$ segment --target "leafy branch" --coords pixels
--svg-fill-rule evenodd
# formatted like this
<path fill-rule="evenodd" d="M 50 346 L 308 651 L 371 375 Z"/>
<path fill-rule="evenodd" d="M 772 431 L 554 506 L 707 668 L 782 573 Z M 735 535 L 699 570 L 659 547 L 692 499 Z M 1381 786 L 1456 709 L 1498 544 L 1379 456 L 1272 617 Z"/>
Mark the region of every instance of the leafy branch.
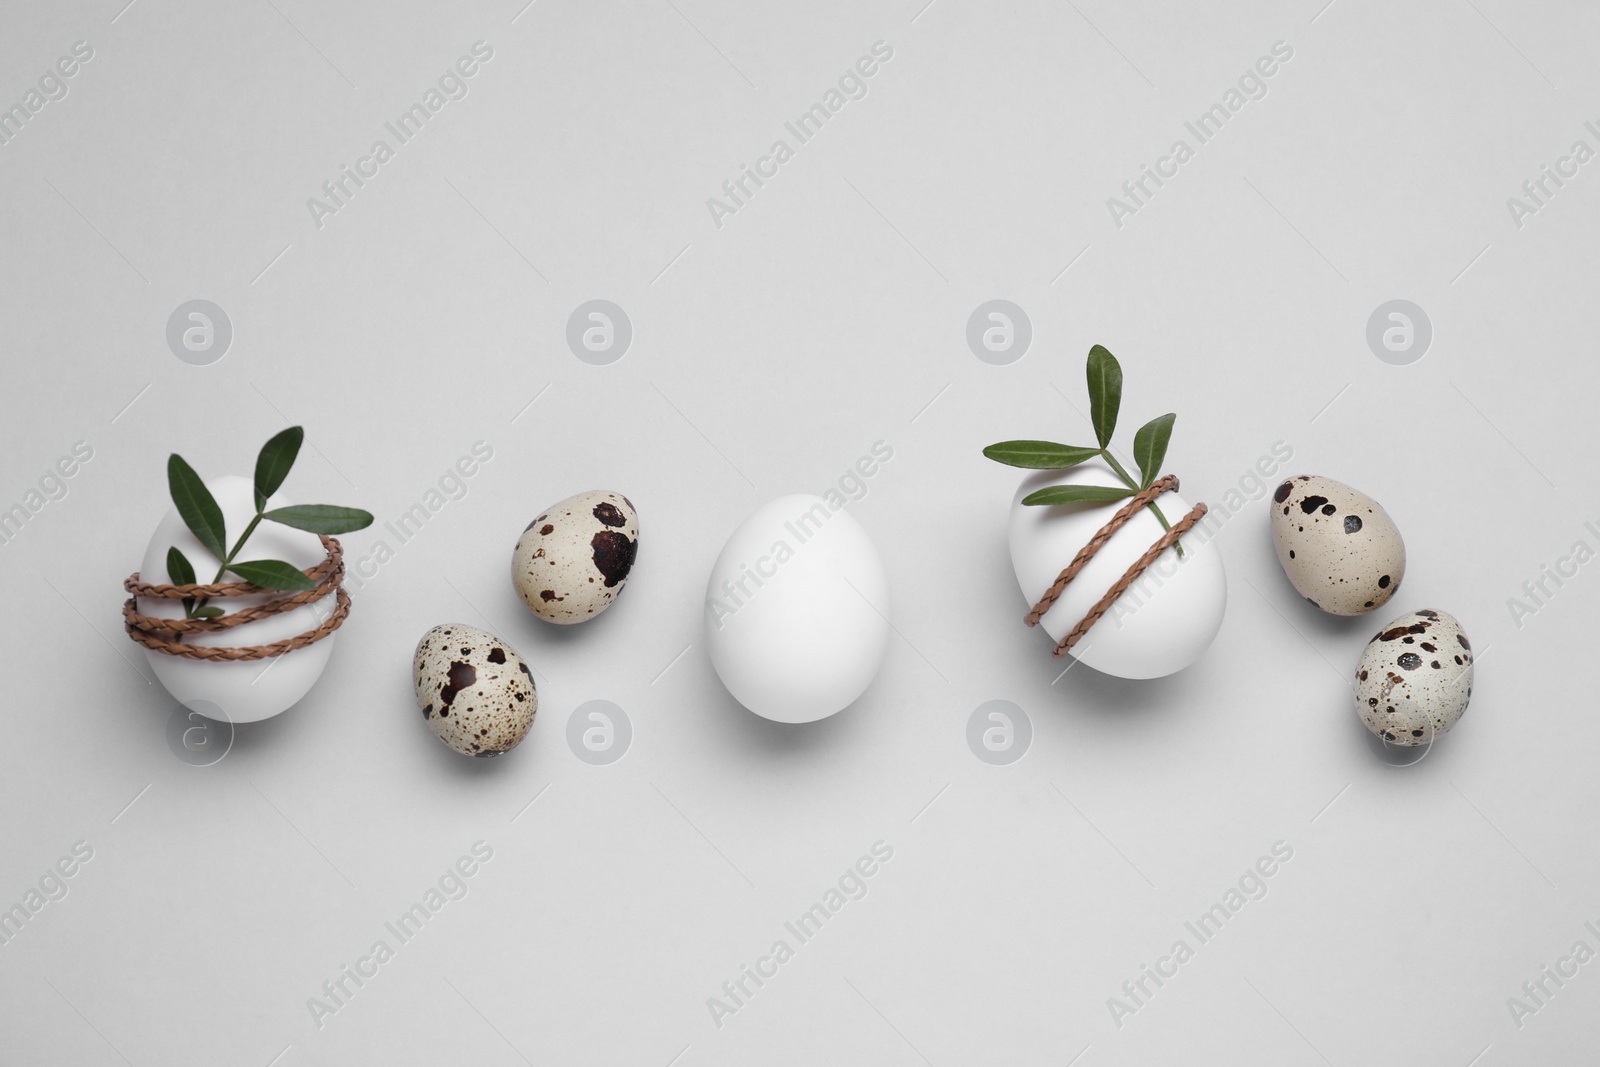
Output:
<path fill-rule="evenodd" d="M 259 451 L 254 474 L 254 516 L 230 549 L 222 510 L 195 470 L 177 453 L 170 455 L 167 469 L 170 495 L 181 518 L 196 538 L 221 563 L 210 584 L 220 583 L 228 573 L 263 588 L 287 591 L 312 590 L 316 585 L 302 570 L 283 560 L 237 560 L 238 555 L 263 520 L 322 535 L 340 534 L 366 528 L 374 519 L 368 511 L 331 505 L 294 505 L 266 510 L 267 501 L 282 485 L 296 461 L 304 436 L 303 428 L 294 425 L 271 438 Z M 177 546 L 168 548 L 166 561 L 169 580 L 176 585 L 197 584 L 194 566 Z M 222 608 L 208 605 L 204 598 L 184 598 L 185 618 L 214 618 L 225 614 Z"/>
<path fill-rule="evenodd" d="M 1094 345 L 1088 354 L 1086 370 L 1091 422 L 1098 442 L 1096 447 L 1064 445 L 1046 441 L 1018 440 L 1001 442 L 982 449 L 985 456 L 1002 464 L 1029 469 L 1068 469 L 1094 458 L 1102 458 L 1124 486 L 1066 485 L 1043 488 L 1023 497 L 1023 505 L 1036 506 L 1076 503 L 1103 504 L 1125 499 L 1145 490 L 1159 478 L 1177 415 L 1170 413 L 1161 415 L 1142 426 L 1135 434 L 1133 454 L 1141 475 L 1136 481 L 1109 450 L 1118 419 L 1123 383 L 1122 367 L 1104 346 Z M 1165 530 L 1172 529 L 1157 503 L 1153 500 L 1147 505 Z M 1180 557 L 1184 552 L 1180 542 L 1175 546 Z"/>

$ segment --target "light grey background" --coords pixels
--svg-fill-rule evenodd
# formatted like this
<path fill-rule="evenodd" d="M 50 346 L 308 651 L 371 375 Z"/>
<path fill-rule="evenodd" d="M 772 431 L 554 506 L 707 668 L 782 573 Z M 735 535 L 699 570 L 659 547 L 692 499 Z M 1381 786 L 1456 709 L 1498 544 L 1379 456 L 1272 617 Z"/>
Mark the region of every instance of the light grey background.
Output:
<path fill-rule="evenodd" d="M 433 4 L 8 2 L 0 35 L 0 103 L 10 104 L 80 39 L 95 55 L 0 154 L 0 318 L 4 349 L 0 505 L 10 507 L 80 439 L 95 455 L 0 553 L 6 736 L 0 750 L 0 905 L 10 906 L 80 839 L 95 855 L 0 953 L 0 1062 L 81 1064 L 616 1063 L 1539 1064 L 1585 1063 L 1600 1038 L 1600 963 L 1589 963 L 1518 1029 L 1506 1001 L 1600 923 L 1593 659 L 1600 566 L 1591 562 L 1518 628 L 1506 603 L 1600 521 L 1593 466 L 1595 232 L 1600 162 L 1590 163 L 1519 229 L 1505 202 L 1600 120 L 1596 9 L 1576 2 L 929 3 L 758 5 L 711 0 Z M 1326 619 L 1295 596 L 1274 560 L 1259 499 L 1222 527 L 1229 615 L 1209 655 L 1178 677 L 1131 684 L 1053 662 L 1045 636 L 1026 630 L 1003 539 L 1014 474 L 980 458 L 981 445 L 1012 436 L 1084 439 L 1082 358 L 1096 341 L 1128 370 L 1125 426 L 1179 412 L 1169 463 L 1189 496 L 1217 503 L 1281 440 L 1291 469 L 1343 479 L 1382 500 L 1406 534 L 1409 574 L 1381 619 Z M 309 435 L 285 494 L 400 515 L 479 439 L 495 458 L 361 589 L 323 682 L 289 714 L 245 729 L 214 766 L 185 765 L 164 739 L 172 704 L 120 627 L 121 586 L 167 504 L 162 463 L 175 449 L 210 476 L 248 472 L 258 444 L 293 421 Z M 827 488 L 879 439 L 895 450 L 851 509 L 876 540 L 892 578 L 897 634 L 876 684 L 845 714 L 804 728 L 758 721 L 719 687 L 700 638 L 703 580 L 725 537 L 762 500 Z M 1345 682 L 1365 641 L 1388 616 L 1427 605 L 1456 613 L 1481 652 L 1474 700 L 1461 725 L 1419 764 L 1393 767 L 1365 739 Z M 506 576 L 515 536 L 545 504 L 591 487 L 626 491 L 642 515 L 642 554 L 626 595 L 597 622 L 559 633 L 525 613 Z M 498 762 L 459 759 L 431 737 L 412 701 L 407 665 L 417 637 L 445 620 L 498 629 L 540 670 L 540 713 L 523 747 Z M 305 205 L 479 39 L 495 50 L 468 87 L 319 230 Z M 880 39 L 895 50 L 867 87 L 720 229 L 705 204 Z M 715 1026 L 706 1004 L 879 839 L 894 857 L 739 1013 Z M 1278 840 L 1295 850 L 1269 886 L 1119 1029 L 1106 1005 Z M 1252 102 L 1119 229 L 1105 205 L 1278 40 L 1295 51 Z M 305 1005 L 479 839 L 495 857 L 321 1029 Z M 966 746 L 968 716 L 988 700 L 1014 701 L 1032 720 L 1032 749 L 1008 767 L 982 763 Z M 219 363 L 192 367 L 166 348 L 167 316 L 193 298 L 225 308 L 235 337 Z M 635 334 L 624 359 L 595 367 L 566 349 L 567 316 L 595 298 L 626 308 Z M 1435 335 L 1422 361 L 1393 367 L 1367 349 L 1367 316 L 1393 298 L 1424 307 Z M 589 766 L 566 748 L 567 715 L 591 699 L 626 709 L 634 741 L 620 762 Z M 1032 319 L 1032 349 L 1010 366 L 980 362 L 964 340 L 973 308 L 1014 300 Z M 378 528 L 345 537 L 352 561 L 373 550 Z"/>

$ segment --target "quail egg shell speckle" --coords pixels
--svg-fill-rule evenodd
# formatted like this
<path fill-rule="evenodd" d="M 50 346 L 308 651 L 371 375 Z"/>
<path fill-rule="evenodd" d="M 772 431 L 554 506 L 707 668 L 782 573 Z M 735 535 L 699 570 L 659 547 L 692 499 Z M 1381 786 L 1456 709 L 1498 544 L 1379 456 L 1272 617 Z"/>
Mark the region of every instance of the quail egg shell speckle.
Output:
<path fill-rule="evenodd" d="M 521 656 L 501 639 L 465 624 L 445 624 L 428 631 L 417 645 L 413 663 L 413 682 L 419 708 L 438 738 L 458 753 L 479 757 L 499 756 L 518 745 L 528 733 L 537 709 L 537 692 L 532 675 Z"/>
<path fill-rule="evenodd" d="M 1272 496 L 1270 524 L 1279 561 L 1295 590 L 1319 609 L 1338 616 L 1358 616 L 1382 606 L 1393 596 L 1404 576 L 1406 561 L 1405 547 L 1398 528 L 1382 506 L 1364 493 L 1325 477 L 1301 475 L 1282 482 Z"/>
<path fill-rule="evenodd" d="M 547 509 L 529 524 L 517 543 L 512 562 L 512 579 L 520 598 L 536 616 L 556 624 L 576 624 L 594 617 L 611 605 L 624 588 L 638 552 L 638 518 L 632 503 L 622 494 L 606 491 L 590 491 L 567 498 Z"/>
<path fill-rule="evenodd" d="M 1426 745 L 1452 728 L 1466 710 L 1473 686 L 1473 652 L 1460 623 L 1447 612 L 1423 609 L 1399 617 L 1370 640 L 1359 662 L 1355 677 L 1356 707 L 1364 725 L 1383 740 L 1405 746 Z"/>

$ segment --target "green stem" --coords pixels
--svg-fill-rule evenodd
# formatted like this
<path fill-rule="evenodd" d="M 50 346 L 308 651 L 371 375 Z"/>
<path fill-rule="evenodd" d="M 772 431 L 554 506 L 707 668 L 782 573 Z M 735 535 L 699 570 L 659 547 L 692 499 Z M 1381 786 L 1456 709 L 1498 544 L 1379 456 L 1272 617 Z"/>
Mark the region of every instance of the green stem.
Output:
<path fill-rule="evenodd" d="M 1101 454 L 1114 471 L 1128 488 L 1137 492 L 1142 488 L 1132 478 L 1107 448 L 1101 448 Z M 1171 527 L 1157 504 L 1153 501 L 1147 505 L 1157 518 L 1164 531 L 1170 531 Z M 1180 559 L 1184 554 L 1181 542 L 1174 542 L 1174 546 Z"/>
<path fill-rule="evenodd" d="M 1140 487 L 1131 477 L 1107 448 L 1102 448 L 1100 453 L 1128 488 L 1138 491 Z"/>
<path fill-rule="evenodd" d="M 213 580 L 213 584 L 221 581 L 228 566 L 242 549 L 247 540 L 258 526 L 263 517 L 263 513 L 259 510 L 223 561 L 216 576 Z"/>
<path fill-rule="evenodd" d="M 228 567 L 262 520 L 263 514 L 259 509 L 255 516 L 238 539 L 223 561 L 211 584 L 221 583 Z M 205 606 L 208 598 L 199 598 L 195 603 L 191 612 L 185 617 L 194 618 L 193 612 Z"/>

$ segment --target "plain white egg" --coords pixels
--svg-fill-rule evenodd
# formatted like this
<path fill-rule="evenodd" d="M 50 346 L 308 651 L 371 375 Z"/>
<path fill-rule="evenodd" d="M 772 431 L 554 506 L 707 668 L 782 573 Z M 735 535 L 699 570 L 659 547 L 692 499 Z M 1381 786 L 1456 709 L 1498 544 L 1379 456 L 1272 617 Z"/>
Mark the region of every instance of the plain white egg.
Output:
<path fill-rule="evenodd" d="M 237 723 L 256 721 L 282 713 L 306 695 L 324 671 L 338 633 L 274 659 L 231 661 L 195 660 L 145 649 L 158 681 L 182 704 L 209 718 Z M 311 604 L 213 634 L 186 636 L 185 643 L 209 646 L 243 646 L 273 643 L 315 628 L 334 610 L 335 597 L 331 594 Z M 169 585 L 166 561 L 168 547 L 177 546 L 193 565 L 198 583 L 210 584 L 221 562 L 193 536 L 174 507 L 162 518 L 150 540 L 139 571 L 144 581 Z M 265 520 L 255 529 L 237 560 L 281 559 L 303 569 L 317 565 L 326 556 L 317 535 Z M 253 480 L 240 476 L 224 476 L 205 483 L 223 512 L 229 548 L 255 515 Z M 141 597 L 138 606 L 141 613 L 155 617 L 182 618 L 182 601 Z M 272 598 L 267 594 L 217 599 L 210 602 L 230 613 Z M 268 500 L 268 509 L 290 504 L 279 493 Z M 241 580 L 230 573 L 222 581 Z"/>
<path fill-rule="evenodd" d="M 884 659 L 889 637 L 889 589 L 881 558 L 866 531 L 854 517 L 813 495 L 783 496 L 759 508 L 732 533 L 711 571 L 705 605 L 707 646 L 712 665 L 731 694 L 748 709 L 775 722 L 802 723 L 829 717 L 854 702 L 870 685 Z"/>
<path fill-rule="evenodd" d="M 1077 642 L 1068 654 L 1103 673 L 1129 679 L 1155 678 L 1175 673 L 1196 661 L 1213 642 L 1225 614 L 1227 586 L 1221 557 L 1202 522 L 1181 539 L 1183 557 L 1169 546 L 1144 573 Z M 1029 611 L 1086 543 L 1110 520 L 1122 503 L 1024 506 L 1023 497 L 1047 486 L 1075 484 L 1121 486 L 1119 478 L 1098 458 L 1070 469 L 1038 471 L 1024 478 L 1013 499 L 1008 530 L 1012 562 L 1026 605 L 1020 615 Z M 1165 531 L 1148 508 L 1141 508 L 1095 555 L 1038 623 L 1058 643 Z M 1193 506 L 1175 491 L 1156 498 L 1169 524 L 1176 524 Z"/>

